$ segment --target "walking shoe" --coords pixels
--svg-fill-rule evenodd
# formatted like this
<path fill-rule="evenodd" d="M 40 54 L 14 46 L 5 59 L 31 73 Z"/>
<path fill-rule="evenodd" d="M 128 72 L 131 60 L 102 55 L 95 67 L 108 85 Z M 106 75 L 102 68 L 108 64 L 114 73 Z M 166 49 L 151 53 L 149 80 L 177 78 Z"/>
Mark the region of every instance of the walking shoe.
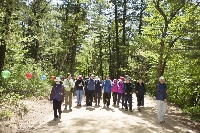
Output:
<path fill-rule="evenodd" d="M 106 107 L 109 108 L 109 106 Z"/>
<path fill-rule="evenodd" d="M 59 114 L 59 118 L 61 119 L 61 114 Z"/>
<path fill-rule="evenodd" d="M 162 124 L 162 121 L 159 123 Z"/>
<path fill-rule="evenodd" d="M 130 110 L 130 112 L 133 112 L 133 110 Z"/>
<path fill-rule="evenodd" d="M 128 111 L 128 109 L 125 109 L 125 111 Z"/>
<path fill-rule="evenodd" d="M 86 109 L 89 109 L 89 106 L 86 106 Z"/>
<path fill-rule="evenodd" d="M 71 107 L 70 106 L 69 110 L 72 111 Z"/>
<path fill-rule="evenodd" d="M 65 107 L 65 110 L 67 110 L 67 107 Z"/>
<path fill-rule="evenodd" d="M 141 110 L 142 109 L 138 108 L 138 111 L 141 112 Z"/>

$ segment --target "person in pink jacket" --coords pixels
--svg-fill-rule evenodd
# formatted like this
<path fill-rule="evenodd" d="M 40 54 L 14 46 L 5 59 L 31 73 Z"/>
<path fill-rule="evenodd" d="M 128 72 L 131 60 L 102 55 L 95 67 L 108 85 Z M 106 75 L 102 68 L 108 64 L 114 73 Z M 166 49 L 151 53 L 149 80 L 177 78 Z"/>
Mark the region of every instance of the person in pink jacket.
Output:
<path fill-rule="evenodd" d="M 111 88 L 113 99 L 113 104 L 115 107 L 117 100 L 117 95 L 118 89 L 118 85 L 117 81 L 118 83 L 117 79 L 114 79 L 112 83 L 112 88 Z"/>
<path fill-rule="evenodd" d="M 123 90 L 124 84 L 124 77 L 121 77 L 121 75 L 118 83 L 118 88 L 119 86 L 118 90 L 117 94 L 118 92 L 118 97 L 117 104 L 119 108 L 120 98 L 122 101 L 122 110 L 124 106 L 124 94 Z"/>

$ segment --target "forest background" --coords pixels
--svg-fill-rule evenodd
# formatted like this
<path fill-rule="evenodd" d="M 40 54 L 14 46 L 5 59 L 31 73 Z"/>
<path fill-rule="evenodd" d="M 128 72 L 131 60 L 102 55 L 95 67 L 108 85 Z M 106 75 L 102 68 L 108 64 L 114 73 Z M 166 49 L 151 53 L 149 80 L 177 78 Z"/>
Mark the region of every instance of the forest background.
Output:
<path fill-rule="evenodd" d="M 135 83 L 140 77 L 144 81 L 149 95 L 155 96 L 155 86 L 158 82 L 158 77 L 164 75 L 168 89 L 168 101 L 174 104 L 194 118 L 200 117 L 200 57 L 200 3 L 196 0 L 61 0 L 56 4 L 50 0 L 0 0 L 0 72 L 8 70 L 11 74 L 9 78 L 0 77 L 0 108 L 1 106 L 0 117 L 1 120 L 7 119 L 13 115 L 13 111 L 8 107 L 14 105 L 16 101 L 30 97 L 46 96 L 49 92 L 53 81 L 49 78 L 53 75 L 65 77 L 69 71 L 74 78 L 80 74 L 86 77 L 90 73 L 104 77 L 108 74 L 114 79 L 120 76 L 129 75 Z M 29 80 L 25 75 L 29 72 L 34 76 Z M 40 78 L 43 75 L 47 76 L 46 80 Z"/>

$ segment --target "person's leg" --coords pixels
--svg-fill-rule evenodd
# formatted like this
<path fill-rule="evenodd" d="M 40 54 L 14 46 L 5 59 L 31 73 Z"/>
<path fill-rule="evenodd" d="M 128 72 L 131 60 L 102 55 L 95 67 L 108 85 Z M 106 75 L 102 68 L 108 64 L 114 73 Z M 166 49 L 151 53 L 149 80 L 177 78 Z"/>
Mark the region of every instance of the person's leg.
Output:
<path fill-rule="evenodd" d="M 125 96 L 126 95 L 122 94 L 122 110 L 124 108 L 125 104 Z"/>
<path fill-rule="evenodd" d="M 106 101 L 106 93 L 104 91 L 103 96 L 103 103 L 105 107 Z"/>
<path fill-rule="evenodd" d="M 144 95 L 141 103 L 141 106 L 145 107 L 144 106 Z"/>
<path fill-rule="evenodd" d="M 61 118 L 61 113 L 62 113 L 61 109 L 62 101 L 58 101 L 58 108 L 59 118 Z"/>
<path fill-rule="evenodd" d="M 132 111 L 132 95 L 130 95 L 129 98 L 129 110 Z"/>
<path fill-rule="evenodd" d="M 86 106 L 89 106 L 89 90 L 87 90 L 86 93 Z"/>
<path fill-rule="evenodd" d="M 121 98 L 121 94 L 118 93 L 117 95 L 118 95 L 117 104 L 119 107 L 119 103 Z"/>
<path fill-rule="evenodd" d="M 97 105 L 97 97 L 98 93 L 95 92 L 94 94 L 95 96 L 95 105 Z"/>
<path fill-rule="evenodd" d="M 108 108 L 110 104 L 111 94 L 111 93 L 107 93 L 107 99 L 108 97 L 107 106 Z"/>
<path fill-rule="evenodd" d="M 90 106 L 92 106 L 92 104 L 94 96 L 94 90 L 91 90 L 91 99 Z"/>
<path fill-rule="evenodd" d="M 57 100 L 54 99 L 53 101 L 53 105 L 54 115 L 54 119 L 55 121 L 58 117 L 57 112 L 57 103 L 58 105 Z"/>
<path fill-rule="evenodd" d="M 114 104 L 116 105 L 117 99 L 117 92 L 115 92 L 115 100 Z"/>
<path fill-rule="evenodd" d="M 128 110 L 127 104 L 128 100 L 128 96 L 126 95 L 124 95 L 125 102 L 124 105 L 126 110 Z"/>
<path fill-rule="evenodd" d="M 163 102 L 162 115 L 162 121 L 165 122 L 164 117 L 164 116 L 167 111 L 167 101 L 166 103 L 164 102 Z"/>
<path fill-rule="evenodd" d="M 68 96 L 69 96 L 66 90 L 64 91 L 65 95 L 65 109 L 67 109 L 68 101 Z"/>
<path fill-rule="evenodd" d="M 161 122 L 162 122 L 162 117 L 161 119 L 162 115 L 162 111 L 161 113 L 162 107 L 162 101 L 160 100 L 156 100 L 157 108 L 158 121 Z"/>
<path fill-rule="evenodd" d="M 69 93 L 69 108 L 71 111 L 72 103 L 73 92 L 69 92 L 71 91 L 67 92 Z"/>
<path fill-rule="evenodd" d="M 97 93 L 97 97 L 98 103 L 97 102 L 98 106 L 100 103 L 101 93 L 99 93 L 101 92 Z"/>
<path fill-rule="evenodd" d="M 76 94 L 77 100 L 76 101 L 78 106 L 79 102 L 79 90 L 76 90 Z"/>

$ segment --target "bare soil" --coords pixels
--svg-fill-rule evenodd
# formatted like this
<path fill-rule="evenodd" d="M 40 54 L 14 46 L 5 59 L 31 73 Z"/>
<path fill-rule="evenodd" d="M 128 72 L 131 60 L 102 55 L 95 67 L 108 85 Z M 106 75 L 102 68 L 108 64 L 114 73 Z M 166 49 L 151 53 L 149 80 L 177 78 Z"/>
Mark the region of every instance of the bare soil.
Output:
<path fill-rule="evenodd" d="M 183 113 L 177 108 L 171 105 L 168 106 L 168 113 L 166 114 L 165 123 L 161 124 L 157 121 L 157 118 L 155 101 L 153 98 L 146 96 L 145 99 L 145 106 L 140 113 L 137 109 L 136 102 L 136 97 L 133 96 L 133 112 L 126 111 L 122 109 L 115 106 L 110 106 L 110 108 L 104 108 L 101 103 L 101 107 L 94 106 L 88 109 L 84 106 L 85 102 L 81 103 L 84 105 L 81 107 L 77 107 L 75 102 L 77 97 L 74 97 L 73 102 L 73 111 L 64 110 L 64 104 L 62 107 L 63 111 L 62 118 L 57 120 L 58 121 L 53 121 L 53 114 L 52 103 L 45 99 L 40 99 L 22 100 L 21 102 L 26 106 L 28 110 L 27 114 L 24 114 L 20 117 L 16 115 L 7 121 L 0 122 L 0 133 L 25 133 L 29 132 L 33 133 L 37 132 L 38 133 L 42 132 L 45 133 L 49 132 L 60 133 L 86 133 L 90 132 L 95 133 L 120 133 L 124 132 L 129 133 L 129 132 L 142 133 L 157 133 L 162 132 L 169 133 L 173 132 L 182 133 L 200 133 L 200 123 L 191 120 L 190 117 Z"/>

